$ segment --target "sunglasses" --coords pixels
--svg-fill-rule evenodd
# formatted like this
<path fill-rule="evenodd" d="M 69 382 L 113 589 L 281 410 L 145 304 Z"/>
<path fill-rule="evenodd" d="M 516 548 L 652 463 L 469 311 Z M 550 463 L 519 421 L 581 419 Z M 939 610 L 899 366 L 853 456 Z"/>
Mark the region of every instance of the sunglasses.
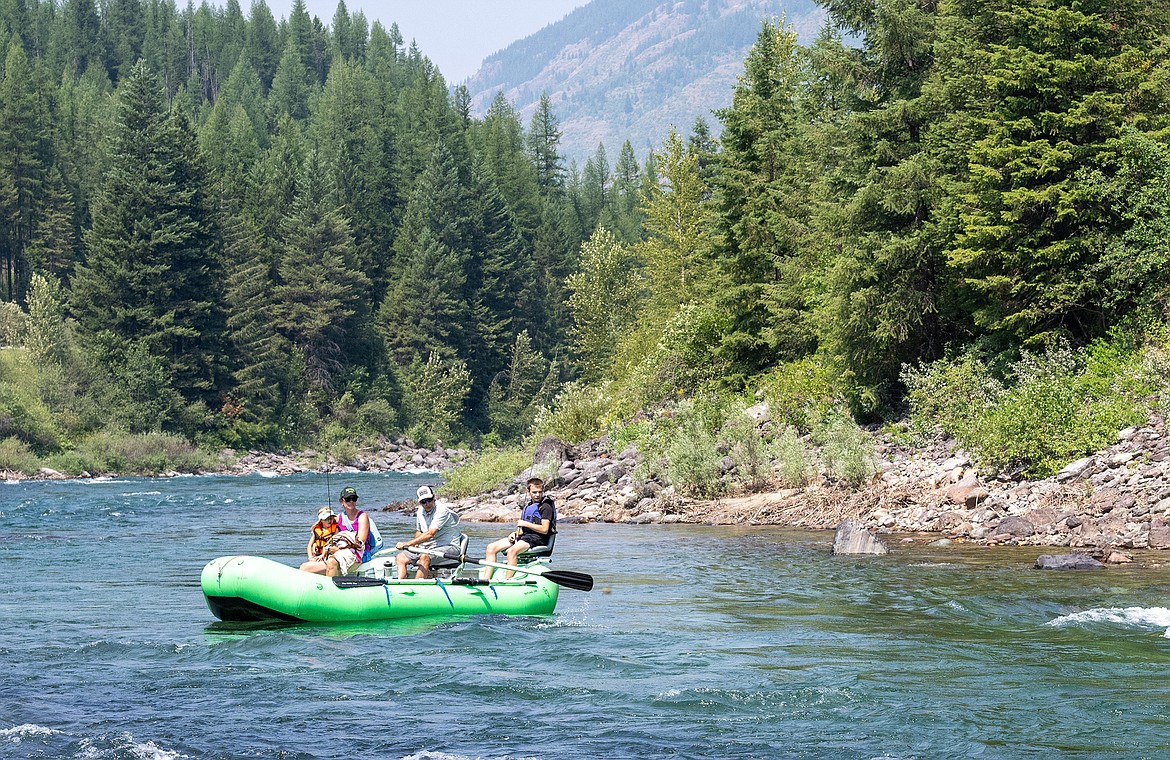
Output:
<path fill-rule="evenodd" d="M 359 499 L 358 498 L 357 496 L 352 496 L 348 497 L 344 497 L 342 500 L 346 502 L 355 502 Z"/>
<path fill-rule="evenodd" d="M 423 504 L 431 503 L 435 500 L 432 498 L 426 498 L 428 499 L 424 499 L 420 500 L 420 503 Z"/>

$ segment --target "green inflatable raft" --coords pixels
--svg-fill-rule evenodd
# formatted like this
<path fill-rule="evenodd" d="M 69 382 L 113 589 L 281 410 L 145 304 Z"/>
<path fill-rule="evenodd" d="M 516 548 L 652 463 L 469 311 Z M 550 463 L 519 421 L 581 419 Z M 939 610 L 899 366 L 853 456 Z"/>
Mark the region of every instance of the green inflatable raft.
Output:
<path fill-rule="evenodd" d="M 223 621 L 278 621 L 345 622 L 389 620 L 433 616 L 459 616 L 483 614 L 538 615 L 553 613 L 558 598 L 558 584 L 542 576 L 542 567 L 536 566 L 508 581 L 457 577 L 446 580 L 392 580 L 363 576 L 332 578 L 306 572 L 265 558 L 239 555 L 214 559 L 204 567 L 201 576 L 201 587 L 211 612 Z M 546 571 L 557 578 L 556 571 Z"/>

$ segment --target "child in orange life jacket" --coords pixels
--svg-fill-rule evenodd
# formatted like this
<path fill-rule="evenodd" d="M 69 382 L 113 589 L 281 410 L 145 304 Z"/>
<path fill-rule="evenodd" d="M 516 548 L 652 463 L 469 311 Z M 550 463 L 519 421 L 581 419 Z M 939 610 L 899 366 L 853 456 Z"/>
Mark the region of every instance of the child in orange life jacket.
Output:
<path fill-rule="evenodd" d="M 329 506 L 319 509 L 317 522 L 312 527 L 311 536 L 306 549 L 309 560 L 300 566 L 300 570 L 320 574 L 326 574 L 326 561 L 325 549 L 334 535 L 338 532 L 339 528 L 336 518 Z"/>

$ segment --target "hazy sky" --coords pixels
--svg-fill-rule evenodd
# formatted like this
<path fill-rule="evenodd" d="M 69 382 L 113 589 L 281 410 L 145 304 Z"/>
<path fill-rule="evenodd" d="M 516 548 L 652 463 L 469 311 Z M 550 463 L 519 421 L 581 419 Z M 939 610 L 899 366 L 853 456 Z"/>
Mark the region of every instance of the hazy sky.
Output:
<path fill-rule="evenodd" d="M 369 21 L 379 20 L 387 27 L 396 21 L 406 42 L 416 41 L 421 52 L 435 63 L 449 84 L 459 83 L 474 74 L 485 57 L 563 17 L 575 8 L 586 4 L 590 0 L 345 0 L 350 14 L 362 10 Z M 309 14 L 319 17 L 324 24 L 329 25 L 337 8 L 338 0 L 304 0 Z M 294 0 L 265 0 L 276 19 L 287 18 Z M 239 2 L 246 14 L 251 4 L 248 0 Z"/>

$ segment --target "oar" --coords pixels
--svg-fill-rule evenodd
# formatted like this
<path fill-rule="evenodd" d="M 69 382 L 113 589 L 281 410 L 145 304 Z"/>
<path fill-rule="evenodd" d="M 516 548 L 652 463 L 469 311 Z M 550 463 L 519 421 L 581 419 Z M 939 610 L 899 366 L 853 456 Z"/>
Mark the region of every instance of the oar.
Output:
<path fill-rule="evenodd" d="M 549 569 L 542 566 L 531 566 L 527 568 L 474 559 L 459 554 L 458 548 L 451 546 L 442 550 L 428 549 L 416 546 L 412 550 L 459 561 L 531 575 L 539 575 L 559 585 L 564 587 L 587 592 L 593 589 L 594 583 L 593 577 L 584 573 Z"/>

